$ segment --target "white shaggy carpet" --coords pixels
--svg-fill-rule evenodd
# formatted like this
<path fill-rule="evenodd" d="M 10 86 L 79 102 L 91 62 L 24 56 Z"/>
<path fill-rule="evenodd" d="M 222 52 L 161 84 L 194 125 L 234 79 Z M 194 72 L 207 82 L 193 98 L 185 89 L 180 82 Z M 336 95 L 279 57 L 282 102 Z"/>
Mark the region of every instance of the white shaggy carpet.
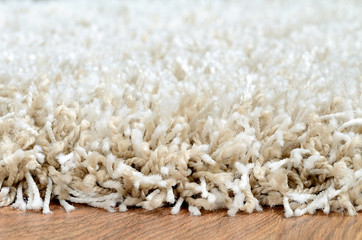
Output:
<path fill-rule="evenodd" d="M 226 209 L 231 217 L 239 211 L 261 211 L 264 206 L 284 205 L 286 217 L 303 215 L 321 209 L 326 213 L 345 210 L 352 216 L 362 207 L 362 1 L 337 1 L 83 1 L 1 1 L 0 9 L 0 206 L 11 205 L 18 209 L 42 209 L 43 213 L 50 213 L 49 201 L 57 198 L 67 211 L 74 209 L 70 203 L 83 203 L 113 211 L 126 211 L 129 205 L 152 209 L 162 206 L 172 206 L 171 213 L 176 214 L 182 205 L 189 208 L 191 215 L 200 215 L 202 210 Z"/>

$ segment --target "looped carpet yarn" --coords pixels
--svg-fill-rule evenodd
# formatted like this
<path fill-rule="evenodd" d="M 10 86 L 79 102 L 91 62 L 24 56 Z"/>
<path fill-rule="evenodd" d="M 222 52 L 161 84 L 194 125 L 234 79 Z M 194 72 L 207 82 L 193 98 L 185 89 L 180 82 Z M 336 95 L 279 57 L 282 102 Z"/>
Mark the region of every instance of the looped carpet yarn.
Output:
<path fill-rule="evenodd" d="M 56 198 L 67 212 L 73 210 L 72 203 L 81 203 L 113 211 L 126 211 L 130 205 L 151 209 L 171 205 L 171 214 L 177 214 L 181 206 L 186 206 L 192 215 L 201 215 L 200 210 L 226 209 L 231 217 L 239 211 L 262 211 L 262 207 L 283 205 L 286 217 L 312 214 L 320 208 L 324 213 L 345 211 L 354 216 L 362 207 L 362 6 L 361 1 L 337 1 L 99 1 L 4 1 L 0 5 L 0 206 L 10 205 L 20 210 L 41 209 L 43 213 L 50 213 L 49 202 Z"/>

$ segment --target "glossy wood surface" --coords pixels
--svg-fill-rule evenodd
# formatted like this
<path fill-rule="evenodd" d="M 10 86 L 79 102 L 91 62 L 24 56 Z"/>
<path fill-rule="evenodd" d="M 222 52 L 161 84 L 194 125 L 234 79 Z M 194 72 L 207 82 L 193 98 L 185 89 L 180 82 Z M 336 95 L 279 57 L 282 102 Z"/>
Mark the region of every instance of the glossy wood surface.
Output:
<path fill-rule="evenodd" d="M 109 213 L 104 210 L 76 204 L 77 210 L 67 214 L 58 204 L 51 204 L 52 215 L 44 215 L 37 211 L 30 211 L 24 212 L 15 210 L 8 207 L 0 209 L 0 239 L 7 239 L 362 239 L 362 212 L 355 217 L 350 217 L 343 213 L 334 213 L 327 215 L 320 212 L 313 216 L 308 215 L 296 218 L 284 218 L 281 208 L 271 209 L 265 209 L 263 213 L 255 213 L 249 214 L 239 213 L 234 217 L 227 216 L 226 211 L 218 211 L 212 212 L 202 211 L 203 215 L 198 217 L 190 216 L 185 208 L 177 215 L 170 215 L 170 208 L 163 208 L 152 211 L 140 209 L 132 209 L 124 213 Z"/>

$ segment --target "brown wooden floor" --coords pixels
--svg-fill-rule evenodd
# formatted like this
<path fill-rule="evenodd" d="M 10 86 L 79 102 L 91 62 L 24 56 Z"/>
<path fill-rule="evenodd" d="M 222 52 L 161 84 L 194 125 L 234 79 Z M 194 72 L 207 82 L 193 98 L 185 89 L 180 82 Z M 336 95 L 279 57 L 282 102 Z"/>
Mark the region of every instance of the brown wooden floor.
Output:
<path fill-rule="evenodd" d="M 109 213 L 103 210 L 76 204 L 77 210 L 67 214 L 59 205 L 51 204 L 52 215 L 44 215 L 34 211 L 23 212 L 14 210 L 8 207 L 0 209 L 0 239 L 7 239 L 344 239 L 362 239 L 362 212 L 356 217 L 350 217 L 343 213 L 326 215 L 320 212 L 316 215 L 285 219 L 280 208 L 275 210 L 268 209 L 261 213 L 245 214 L 239 213 L 234 217 L 228 217 L 225 211 L 208 212 L 204 211 L 202 217 L 190 217 L 187 210 L 183 210 L 177 215 L 171 215 L 169 207 L 152 211 L 148 211 L 141 209 L 133 209 L 123 213 Z"/>

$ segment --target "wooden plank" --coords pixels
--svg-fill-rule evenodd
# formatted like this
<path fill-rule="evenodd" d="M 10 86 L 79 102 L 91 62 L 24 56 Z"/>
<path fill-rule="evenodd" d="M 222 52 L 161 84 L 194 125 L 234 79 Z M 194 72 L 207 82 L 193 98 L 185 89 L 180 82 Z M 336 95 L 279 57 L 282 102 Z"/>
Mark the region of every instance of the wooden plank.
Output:
<path fill-rule="evenodd" d="M 36 211 L 23 212 L 14 210 L 8 207 L 0 209 L 0 239 L 7 239 L 138 239 L 362 239 L 362 213 L 355 217 L 350 217 L 343 213 L 326 215 L 320 212 L 312 217 L 308 215 L 296 218 L 284 218 L 281 208 L 267 209 L 262 213 L 255 213 L 249 214 L 239 213 L 234 217 L 227 216 L 226 211 L 216 211 L 212 212 L 202 211 L 203 215 L 199 217 L 191 217 L 185 208 L 177 215 L 171 215 L 168 208 L 163 208 L 152 211 L 140 209 L 133 209 L 123 213 L 109 213 L 103 210 L 76 204 L 77 210 L 67 214 L 59 205 L 51 204 L 52 215 L 44 215 Z"/>

